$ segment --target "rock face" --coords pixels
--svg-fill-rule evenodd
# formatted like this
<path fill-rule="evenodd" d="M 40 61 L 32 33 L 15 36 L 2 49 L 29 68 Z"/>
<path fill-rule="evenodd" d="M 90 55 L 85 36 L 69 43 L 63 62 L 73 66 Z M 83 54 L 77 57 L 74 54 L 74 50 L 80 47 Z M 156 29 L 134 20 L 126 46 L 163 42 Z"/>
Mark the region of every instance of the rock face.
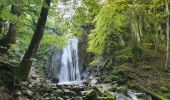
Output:
<path fill-rule="evenodd" d="M 58 75 L 60 70 L 61 62 L 61 57 L 62 51 L 58 49 L 58 50 L 53 46 L 49 48 L 52 49 L 50 51 L 48 60 L 47 73 L 48 79 L 50 79 L 53 83 L 57 83 L 58 81 Z"/>

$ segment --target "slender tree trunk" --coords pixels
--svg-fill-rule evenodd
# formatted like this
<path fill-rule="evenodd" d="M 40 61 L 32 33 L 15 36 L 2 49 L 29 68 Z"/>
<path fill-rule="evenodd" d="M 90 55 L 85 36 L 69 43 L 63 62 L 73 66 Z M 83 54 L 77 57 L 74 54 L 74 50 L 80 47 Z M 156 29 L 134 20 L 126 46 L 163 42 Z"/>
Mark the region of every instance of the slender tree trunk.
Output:
<path fill-rule="evenodd" d="M 3 22 L 4 23 L 3 19 L 0 18 L 0 34 L 1 34 L 3 26 Z M 0 14 L 1 14 L 4 7 L 2 4 L 0 7 Z"/>
<path fill-rule="evenodd" d="M 41 40 L 43 36 L 45 24 L 47 19 L 49 7 L 50 7 L 51 0 L 45 0 L 44 5 L 49 5 L 47 6 L 43 6 L 41 10 L 40 16 L 37 24 L 36 29 L 33 36 L 30 44 L 20 64 L 19 68 L 16 72 L 16 78 L 21 81 L 23 80 L 27 80 L 28 74 L 29 74 L 32 63 L 33 58 L 35 55 L 37 51 Z"/>
<path fill-rule="evenodd" d="M 6 53 L 10 47 L 10 45 L 16 42 L 16 37 L 17 25 L 16 25 L 19 19 L 15 19 L 17 20 L 13 23 L 11 22 L 9 26 L 8 32 L 7 33 L 0 41 L 0 52 L 2 53 Z M 11 7 L 11 13 L 18 17 L 19 17 L 20 13 L 20 9 L 18 5 L 13 4 Z"/>
<path fill-rule="evenodd" d="M 169 56 L 169 14 L 166 21 L 166 31 L 167 43 L 166 52 L 167 50 L 166 55 L 166 60 L 165 64 L 165 68 L 166 70 L 168 66 Z M 167 1 L 168 0 L 165 0 L 166 4 L 166 12 L 169 13 L 169 5 Z"/>

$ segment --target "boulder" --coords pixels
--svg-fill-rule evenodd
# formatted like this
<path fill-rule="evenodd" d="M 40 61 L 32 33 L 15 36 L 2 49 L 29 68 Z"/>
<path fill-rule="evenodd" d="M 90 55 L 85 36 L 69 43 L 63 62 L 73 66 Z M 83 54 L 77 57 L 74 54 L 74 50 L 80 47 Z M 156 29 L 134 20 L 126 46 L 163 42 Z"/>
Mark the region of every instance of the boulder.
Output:
<path fill-rule="evenodd" d="M 26 90 L 24 90 L 23 93 L 30 97 L 33 97 L 34 92 L 28 89 Z"/>
<path fill-rule="evenodd" d="M 97 100 L 97 98 L 98 96 L 96 91 L 94 90 L 92 90 L 86 94 L 86 99 L 89 100 Z"/>

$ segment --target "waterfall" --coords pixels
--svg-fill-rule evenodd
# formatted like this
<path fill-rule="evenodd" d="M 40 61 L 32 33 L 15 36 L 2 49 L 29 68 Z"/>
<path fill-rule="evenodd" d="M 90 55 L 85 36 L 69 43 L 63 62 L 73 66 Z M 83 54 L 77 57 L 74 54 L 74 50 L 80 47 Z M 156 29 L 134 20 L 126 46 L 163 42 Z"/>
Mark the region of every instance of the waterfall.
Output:
<path fill-rule="evenodd" d="M 79 64 L 78 49 L 78 38 L 72 38 L 74 39 L 70 39 L 67 45 L 63 48 L 61 58 L 61 64 L 60 71 L 58 76 L 59 80 L 59 83 L 71 82 L 75 81 L 79 81 L 81 80 L 80 75 Z"/>

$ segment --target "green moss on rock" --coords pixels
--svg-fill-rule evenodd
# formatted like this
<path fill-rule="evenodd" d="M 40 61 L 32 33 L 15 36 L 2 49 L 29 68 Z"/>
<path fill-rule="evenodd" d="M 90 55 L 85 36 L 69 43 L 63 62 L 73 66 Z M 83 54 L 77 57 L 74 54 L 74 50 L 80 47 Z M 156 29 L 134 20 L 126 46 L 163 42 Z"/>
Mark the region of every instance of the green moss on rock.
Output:
<path fill-rule="evenodd" d="M 92 90 L 86 94 L 86 96 L 87 100 L 97 100 L 97 98 L 98 96 L 96 91 L 94 90 Z"/>
<path fill-rule="evenodd" d="M 161 92 L 165 93 L 169 93 L 167 92 L 169 91 L 167 87 L 163 86 L 162 86 L 159 88 Z"/>
<path fill-rule="evenodd" d="M 117 90 L 118 93 L 127 94 L 127 90 L 128 90 L 127 86 L 120 86 L 122 87 L 118 87 Z"/>

